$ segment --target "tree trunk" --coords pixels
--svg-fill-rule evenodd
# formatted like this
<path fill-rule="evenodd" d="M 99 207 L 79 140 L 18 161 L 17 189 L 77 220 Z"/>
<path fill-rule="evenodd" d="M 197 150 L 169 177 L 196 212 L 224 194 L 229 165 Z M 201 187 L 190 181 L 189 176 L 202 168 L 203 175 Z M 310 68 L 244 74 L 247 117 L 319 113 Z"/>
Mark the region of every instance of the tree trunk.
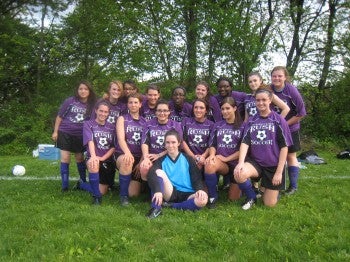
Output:
<path fill-rule="evenodd" d="M 336 15 L 337 8 L 336 10 L 336 8 L 338 4 L 338 0 L 334 1 L 330 0 L 328 1 L 329 9 L 329 15 L 327 27 L 327 39 L 326 44 L 324 50 L 324 57 L 322 70 L 318 86 L 319 89 L 324 89 L 326 84 L 326 82 L 329 72 L 331 56 L 332 56 L 332 48 L 334 40 L 334 34 L 335 26 L 334 22 Z"/>

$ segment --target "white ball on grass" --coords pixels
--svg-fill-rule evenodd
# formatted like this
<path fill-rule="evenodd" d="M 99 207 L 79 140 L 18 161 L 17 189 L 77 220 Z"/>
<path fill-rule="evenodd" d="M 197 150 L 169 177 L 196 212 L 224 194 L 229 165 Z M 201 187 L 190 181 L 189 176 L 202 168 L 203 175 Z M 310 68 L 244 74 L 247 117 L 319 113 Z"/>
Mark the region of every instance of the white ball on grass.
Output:
<path fill-rule="evenodd" d="M 22 176 L 24 175 L 26 171 L 24 166 L 20 165 L 15 165 L 12 170 L 12 174 L 15 176 Z"/>

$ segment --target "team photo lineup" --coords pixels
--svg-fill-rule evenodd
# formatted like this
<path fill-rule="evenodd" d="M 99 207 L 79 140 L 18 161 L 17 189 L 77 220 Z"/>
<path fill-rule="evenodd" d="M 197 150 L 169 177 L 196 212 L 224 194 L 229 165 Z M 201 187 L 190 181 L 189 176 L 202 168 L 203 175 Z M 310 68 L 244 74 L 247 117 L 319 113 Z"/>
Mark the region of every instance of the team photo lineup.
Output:
<path fill-rule="evenodd" d="M 288 72 L 284 66 L 276 66 L 271 71 L 269 84 L 265 84 L 259 72 L 253 72 L 248 75 L 248 82 L 251 93 L 235 91 L 231 80 L 226 77 L 219 77 L 215 83 L 216 94 L 211 93 L 209 84 L 204 81 L 197 82 L 196 86 L 187 88 L 179 86 L 172 89 L 170 100 L 163 100 L 160 87 L 156 84 L 149 84 L 142 95 L 134 81 L 111 81 L 102 97 L 98 99 L 89 81 L 82 81 L 76 86 L 74 96 L 68 98 L 61 104 L 56 118 L 52 137 L 61 153 L 60 171 L 61 177 L 61 189 L 64 193 L 69 190 L 69 167 L 73 153 L 80 179 L 71 189 L 88 191 L 92 197 L 92 204 L 101 205 L 102 197 L 111 190 L 118 189 L 120 206 L 129 206 L 131 198 L 144 194 L 150 197 L 151 207 L 146 217 L 152 220 L 162 214 L 164 208 L 195 211 L 205 207 L 213 209 L 220 204 L 218 188 L 227 191 L 228 199 L 232 201 L 242 200 L 242 210 L 248 210 L 254 206 L 259 198 L 265 206 L 274 207 L 282 195 L 294 195 L 298 189 L 299 163 L 296 155 L 300 148 L 300 120 L 307 115 L 301 94 L 290 81 Z M 195 98 L 191 101 L 187 100 L 187 89 L 195 90 Z M 117 172 L 119 184 L 115 184 Z"/>

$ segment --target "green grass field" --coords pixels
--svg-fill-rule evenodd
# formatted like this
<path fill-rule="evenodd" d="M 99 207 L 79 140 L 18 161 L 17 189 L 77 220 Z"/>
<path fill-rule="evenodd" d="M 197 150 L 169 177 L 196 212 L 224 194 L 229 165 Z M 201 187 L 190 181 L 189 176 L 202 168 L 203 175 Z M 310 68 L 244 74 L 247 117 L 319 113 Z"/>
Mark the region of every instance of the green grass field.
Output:
<path fill-rule="evenodd" d="M 142 198 L 132 200 L 131 206 L 122 208 L 119 204 L 117 191 L 106 195 L 101 206 L 92 206 L 90 197 L 86 192 L 78 191 L 60 192 L 59 163 L 31 158 L 27 156 L 11 157 L 1 157 L 0 164 L 0 261 L 234 261 L 350 261 L 350 160 L 336 160 L 334 152 L 323 151 L 318 154 L 327 160 L 327 165 L 306 165 L 308 169 L 301 169 L 298 194 L 288 197 L 282 197 L 277 207 L 272 209 L 266 208 L 259 202 L 252 210 L 244 211 L 240 208 L 240 202 L 228 202 L 225 192 L 221 192 L 218 208 L 214 210 L 204 209 L 198 212 L 180 211 L 165 209 L 162 216 L 154 220 L 147 220 L 145 214 L 149 208 L 149 203 Z M 16 164 L 23 164 L 28 172 L 24 177 L 17 179 L 11 174 L 11 167 Z M 71 187 L 77 178 L 76 168 L 71 166 Z"/>

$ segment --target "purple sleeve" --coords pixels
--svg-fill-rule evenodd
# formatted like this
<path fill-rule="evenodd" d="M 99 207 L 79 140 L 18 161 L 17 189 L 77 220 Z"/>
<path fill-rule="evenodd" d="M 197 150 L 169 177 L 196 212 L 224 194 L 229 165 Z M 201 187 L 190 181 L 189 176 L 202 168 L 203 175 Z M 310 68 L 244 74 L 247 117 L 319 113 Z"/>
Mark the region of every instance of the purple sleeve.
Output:
<path fill-rule="evenodd" d="M 58 116 L 60 116 L 62 118 L 66 117 L 65 116 L 69 111 L 71 106 L 74 101 L 74 97 L 70 97 L 66 99 L 62 104 L 58 112 Z"/>
<path fill-rule="evenodd" d="M 93 136 L 92 131 L 90 127 L 90 121 L 86 121 L 85 123 L 84 121 L 83 128 L 83 145 L 87 145 L 89 141 L 92 141 L 93 140 Z"/>

